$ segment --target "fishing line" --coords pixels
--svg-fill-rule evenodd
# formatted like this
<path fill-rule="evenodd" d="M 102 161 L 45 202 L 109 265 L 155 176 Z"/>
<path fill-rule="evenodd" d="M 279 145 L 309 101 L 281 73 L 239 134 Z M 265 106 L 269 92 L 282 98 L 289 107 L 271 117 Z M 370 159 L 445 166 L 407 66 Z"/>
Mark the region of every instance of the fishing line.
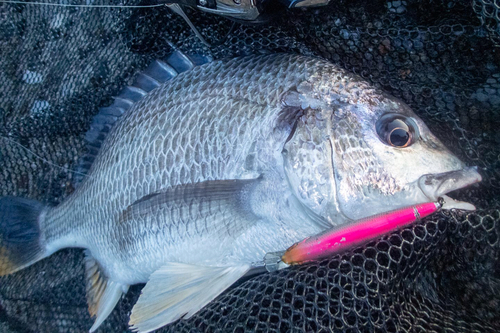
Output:
<path fill-rule="evenodd" d="M 208 47 L 212 46 L 208 43 L 186 15 L 180 6 L 176 3 L 170 3 L 147 5 L 104 5 L 82 4 L 63 4 L 59 3 L 37 2 L 28 2 L 17 0 L 0 0 L 0 3 L 18 4 L 29 5 L 41 5 L 52 6 L 65 7 L 88 8 L 155 8 L 165 6 L 169 7 L 170 9 L 183 18 L 200 41 Z"/>
<path fill-rule="evenodd" d="M 25 5 L 45 5 L 50 6 L 69 7 L 92 8 L 96 7 L 97 8 L 151 8 L 165 6 L 165 4 L 141 5 L 104 5 L 82 4 L 63 4 L 59 3 L 37 2 L 30 2 L 15 0 L 0 0 L 0 3 L 22 4 Z"/>
<path fill-rule="evenodd" d="M 14 144 L 22 148 L 27 151 L 40 160 L 54 167 L 65 171 L 68 172 L 80 175 L 86 177 L 92 178 L 91 176 L 80 172 L 63 167 L 56 164 L 40 156 L 28 148 L 17 142 L 7 137 L 3 136 L 0 135 L 0 138 L 2 138 L 9 142 Z"/>

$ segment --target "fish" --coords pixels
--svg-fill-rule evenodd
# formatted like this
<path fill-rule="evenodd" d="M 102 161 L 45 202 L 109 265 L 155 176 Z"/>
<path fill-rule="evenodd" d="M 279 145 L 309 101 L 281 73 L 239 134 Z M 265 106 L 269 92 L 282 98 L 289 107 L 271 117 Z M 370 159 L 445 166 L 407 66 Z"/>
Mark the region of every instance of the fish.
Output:
<path fill-rule="evenodd" d="M 438 139 L 408 105 L 342 68 L 323 59 L 291 54 L 267 54 L 213 61 L 182 72 L 138 99 L 114 124 L 98 151 L 86 177 L 73 193 L 57 206 L 51 207 L 30 199 L 7 197 L 0 198 L 0 275 L 14 273 L 64 248 L 83 248 L 85 252 L 85 270 L 89 311 L 95 320 L 90 333 L 99 327 L 132 284 L 147 283 L 131 313 L 129 325 L 136 332 L 149 332 L 182 318 L 188 319 L 264 260 L 265 254 L 283 250 L 305 238 L 336 226 L 388 211 L 444 198 L 443 209 L 474 209 L 473 204 L 454 200 L 447 193 L 481 181 L 477 168 L 467 166 Z"/>

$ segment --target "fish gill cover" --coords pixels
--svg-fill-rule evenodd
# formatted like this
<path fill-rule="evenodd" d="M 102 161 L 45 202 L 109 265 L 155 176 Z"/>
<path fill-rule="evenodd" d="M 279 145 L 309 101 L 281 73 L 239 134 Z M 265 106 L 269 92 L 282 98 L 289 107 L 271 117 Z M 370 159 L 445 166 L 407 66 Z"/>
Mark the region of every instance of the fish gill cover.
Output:
<path fill-rule="evenodd" d="M 404 100 L 452 151 L 469 165 L 478 165 L 484 178 L 482 183 L 456 193 L 454 197 L 474 203 L 479 209 L 471 214 L 448 213 L 439 215 L 355 250 L 323 261 L 251 278 L 224 293 L 189 320 L 178 322 L 158 330 L 164 332 L 228 331 L 318 331 L 322 330 L 412 332 L 416 331 L 497 332 L 500 328 L 500 130 L 500 2 L 495 0 L 453 1 L 347 1 L 334 1 L 326 7 L 277 13 L 268 24 L 257 26 L 238 24 L 220 17 L 187 10 L 188 15 L 211 47 L 203 46 L 182 19 L 165 8 L 82 8 L 0 3 L 0 196 L 14 195 L 56 205 L 73 192 L 77 175 L 71 172 L 86 149 L 84 137 L 99 107 L 110 105 L 113 97 L 153 60 L 166 57 L 176 48 L 187 53 L 211 55 L 215 59 L 262 52 L 289 52 L 326 58 Z M 62 251 L 20 272 L 0 279 L 0 332 L 86 332 L 93 322 L 87 311 L 82 250 L 71 249 Z M 127 331 L 130 311 L 139 296 L 142 285 L 135 285 L 98 330 L 104 332 Z M 125 0 L 119 4 L 140 5 L 150 3 Z M 118 4 L 86 0 L 86 4 Z"/>

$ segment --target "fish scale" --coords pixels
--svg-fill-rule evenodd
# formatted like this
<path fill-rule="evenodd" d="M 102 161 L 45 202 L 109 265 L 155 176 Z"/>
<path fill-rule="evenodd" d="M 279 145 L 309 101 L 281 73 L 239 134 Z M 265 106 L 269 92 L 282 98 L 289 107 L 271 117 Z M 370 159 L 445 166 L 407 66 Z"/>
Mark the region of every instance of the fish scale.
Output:
<path fill-rule="evenodd" d="M 230 100 L 230 92 L 239 92 L 239 98 L 246 87 L 248 92 L 244 96 L 258 96 L 257 90 L 260 86 L 251 81 L 235 82 L 239 89 L 228 87 L 222 78 L 223 83 L 213 83 L 211 91 L 216 91 L 221 88 L 220 96 L 208 96 L 209 105 L 204 103 L 203 93 L 198 93 L 198 99 L 193 101 L 182 98 L 173 98 L 162 103 L 170 102 L 169 119 L 170 123 L 163 124 L 162 133 L 171 133 L 166 139 L 171 148 L 167 153 L 178 158 L 182 156 L 182 163 L 175 163 L 174 169 L 153 170 L 152 174 L 158 173 L 162 174 L 162 188 L 174 185 L 214 179 L 235 178 L 234 169 L 242 169 L 241 160 L 238 166 L 231 164 L 238 162 L 231 159 L 228 165 L 229 175 L 224 175 L 227 166 L 219 162 L 231 155 L 223 149 L 236 146 L 237 136 L 230 140 L 226 137 L 218 140 L 216 136 L 212 136 L 212 142 L 207 136 L 213 133 L 223 133 L 226 128 L 236 127 L 242 123 L 240 119 L 248 120 L 253 118 L 253 122 L 259 122 L 259 105 L 265 105 L 269 100 L 261 101 L 246 97 L 258 103 L 250 111 L 246 105 L 238 105 L 238 101 Z M 117 199 L 104 205 L 97 217 L 98 220 L 112 220 L 111 216 L 139 198 L 160 189 L 156 187 L 156 182 L 150 184 L 150 179 L 140 174 L 134 174 L 134 170 L 144 170 L 142 154 L 147 154 L 146 150 L 137 149 L 134 145 L 124 145 L 120 142 L 112 143 L 115 138 L 115 133 L 126 132 L 128 136 L 136 137 L 135 141 L 142 141 L 143 145 L 151 141 L 150 129 L 141 135 L 141 128 L 151 128 L 140 123 L 153 118 L 155 113 L 163 110 L 145 107 L 153 100 L 157 99 L 160 94 L 170 96 L 172 90 L 182 88 L 191 92 L 196 90 L 197 71 L 186 73 L 192 75 L 180 75 L 181 80 L 174 77 L 172 84 L 155 91 L 143 99 L 126 114 L 123 119 L 109 135 L 89 175 L 93 179 L 98 177 L 94 171 L 99 169 L 101 165 L 108 165 L 107 175 L 99 176 L 114 183 L 121 181 L 122 187 L 121 196 L 129 200 L 123 200 Z M 203 151 L 202 160 L 204 165 L 208 172 L 205 179 L 191 179 L 192 174 L 202 174 L 195 164 L 186 165 L 186 160 L 182 153 L 184 147 L 187 151 L 190 146 L 175 145 L 171 138 L 181 141 L 189 138 L 187 129 L 191 129 L 205 114 L 208 119 L 212 119 L 212 124 L 223 128 L 209 127 L 211 132 L 205 132 L 205 137 L 199 141 L 208 143 L 208 150 Z M 209 108 L 210 104 L 226 106 L 232 110 L 240 110 L 240 113 L 232 114 L 230 120 L 236 124 L 230 123 L 226 126 L 219 122 L 215 121 L 217 113 L 222 112 L 217 108 Z M 115 152 L 108 154 L 104 152 L 112 146 L 118 146 L 128 158 L 126 170 L 120 170 L 120 164 L 114 164 Z M 104 203 L 109 195 L 107 191 L 108 185 L 98 187 L 99 193 L 92 193 L 92 198 L 82 201 L 93 200 Z M 85 189 L 89 186 L 87 180 L 75 194 L 88 193 Z M 235 70 L 230 65 L 226 75 L 231 76 Z M 182 122 L 188 117 L 193 120 L 193 124 Z M 239 132 L 248 133 L 249 124 Z M 67 214 L 64 219 L 82 221 L 81 218 L 67 218 Z M 188 113 L 187 110 L 200 110 L 196 114 Z M 87 228 L 79 224 L 83 230 L 92 230 L 95 228 Z M 275 65 L 276 59 L 267 66 L 271 67 Z M 249 141 L 253 138 L 247 137 L 241 141 Z M 122 202 L 126 203 L 121 208 L 117 207 Z M 181 170 L 190 171 L 185 173 L 183 178 Z M 262 65 L 260 70 L 264 71 L 267 67 Z M 245 67 L 236 69 L 240 71 L 245 71 Z M 211 76 L 208 81 L 217 80 Z M 267 109 L 276 115 L 276 111 Z M 93 223 L 100 226 L 100 221 Z M 117 141 L 124 137 L 116 137 Z M 156 160 L 152 165 L 159 164 Z M 162 123 L 154 125 L 161 127 Z M 79 212 L 73 212 L 77 217 Z M 48 240 L 50 242 L 50 234 L 48 233 Z M 178 117 L 181 113 L 185 117 Z M 96 183 L 103 183 L 97 179 Z M 226 104 L 233 102 L 232 106 Z M 87 236 L 91 238 L 92 232 Z M 274 105 L 278 102 L 275 98 Z M 61 237 L 59 232 L 56 237 Z M 192 83 L 187 86 L 186 82 Z"/>
<path fill-rule="evenodd" d="M 41 204 L 15 198 L 0 199 L 0 205 L 14 204 L 12 221 L 24 221 L 14 214 L 24 215 L 31 222 L 29 235 L 20 233 L 21 225 L 3 223 L 12 230 L 0 233 L 0 273 L 5 274 L 26 266 L 64 247 L 82 247 L 86 249 L 87 289 L 89 308 L 96 319 L 91 332 L 101 324 L 130 285 L 148 281 L 132 311 L 130 323 L 135 331 L 147 332 L 183 317 L 191 316 L 254 267 L 259 266 L 267 253 L 280 251 L 304 238 L 333 226 L 347 223 L 358 218 L 427 201 L 482 179 L 474 168 L 468 168 L 444 147 L 407 105 L 326 61 L 302 56 L 277 54 L 247 57 L 225 61 L 216 61 L 181 73 L 147 93 L 137 87 L 119 96 L 132 97 L 133 90 L 143 92 L 111 129 L 104 141 L 84 181 L 69 198 L 57 207 L 45 207 Z M 410 138 L 404 146 L 395 146 L 387 139 L 395 128 Z M 19 254 L 18 238 L 29 243 L 27 254 Z M 110 124 L 107 116 L 99 114 L 92 126 L 100 128 L 99 118 Z M 453 205 L 470 209 L 470 204 L 451 201 Z"/>

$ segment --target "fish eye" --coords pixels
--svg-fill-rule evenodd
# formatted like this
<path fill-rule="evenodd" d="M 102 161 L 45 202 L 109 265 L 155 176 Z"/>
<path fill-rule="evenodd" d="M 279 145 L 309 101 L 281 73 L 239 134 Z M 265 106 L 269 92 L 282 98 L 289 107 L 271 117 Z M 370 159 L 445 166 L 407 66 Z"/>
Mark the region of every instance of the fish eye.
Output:
<path fill-rule="evenodd" d="M 398 114 L 385 114 L 377 121 L 376 130 L 380 140 L 384 143 L 390 146 L 400 148 L 408 147 L 416 141 L 418 133 L 417 128 L 412 119 Z"/>

